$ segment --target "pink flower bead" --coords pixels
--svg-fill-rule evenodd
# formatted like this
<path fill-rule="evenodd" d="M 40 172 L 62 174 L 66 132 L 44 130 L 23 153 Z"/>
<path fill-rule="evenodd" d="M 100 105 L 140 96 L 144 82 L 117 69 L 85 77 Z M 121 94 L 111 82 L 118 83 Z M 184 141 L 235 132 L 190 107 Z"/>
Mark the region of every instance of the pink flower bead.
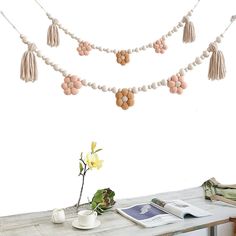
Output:
<path fill-rule="evenodd" d="M 61 86 L 64 91 L 65 95 L 74 95 L 78 94 L 79 90 L 82 86 L 82 84 L 79 78 L 78 77 L 73 75 L 74 76 L 69 76 L 65 78 L 64 77 L 64 82 Z"/>
<path fill-rule="evenodd" d="M 89 55 L 89 53 L 92 49 L 91 45 L 87 42 L 83 41 L 84 42 L 80 42 L 79 47 L 78 46 L 77 50 L 80 56 L 85 56 Z"/>
<path fill-rule="evenodd" d="M 187 85 L 185 81 L 184 82 L 184 77 L 182 76 L 173 75 L 168 81 L 167 85 L 170 89 L 171 94 L 172 93 L 176 93 L 179 94 L 179 95 L 183 93 L 183 90 L 187 88 Z"/>
<path fill-rule="evenodd" d="M 165 44 L 165 40 L 161 38 L 162 39 L 157 40 L 153 45 L 154 48 L 156 53 L 161 53 L 162 55 L 165 51 L 166 49 L 167 51 L 167 45 Z"/>

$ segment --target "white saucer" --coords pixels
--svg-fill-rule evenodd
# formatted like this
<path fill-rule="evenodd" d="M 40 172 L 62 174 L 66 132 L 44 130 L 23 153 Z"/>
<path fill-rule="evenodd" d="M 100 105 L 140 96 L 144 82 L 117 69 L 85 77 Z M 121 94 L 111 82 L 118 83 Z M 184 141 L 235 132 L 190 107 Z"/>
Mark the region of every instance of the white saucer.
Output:
<path fill-rule="evenodd" d="M 78 229 L 86 229 L 84 230 L 88 229 L 92 229 L 97 227 L 100 226 L 101 222 L 98 220 L 96 220 L 94 225 L 92 226 L 86 226 L 88 227 L 80 225 L 78 219 L 77 219 L 72 222 L 72 226 Z"/>

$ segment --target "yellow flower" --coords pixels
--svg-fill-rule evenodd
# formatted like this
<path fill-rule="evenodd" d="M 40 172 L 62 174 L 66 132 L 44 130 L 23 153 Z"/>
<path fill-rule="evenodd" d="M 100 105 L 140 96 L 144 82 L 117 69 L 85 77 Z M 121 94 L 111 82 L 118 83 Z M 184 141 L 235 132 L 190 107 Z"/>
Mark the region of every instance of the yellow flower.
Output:
<path fill-rule="evenodd" d="M 96 146 L 96 142 L 92 142 L 91 145 L 91 149 L 92 153 L 94 153 Z"/>
<path fill-rule="evenodd" d="M 95 168 L 100 169 L 102 167 L 103 161 L 104 160 L 100 160 L 97 154 L 98 153 L 94 153 L 92 154 L 88 153 L 86 156 L 86 164 L 88 165 L 89 169 L 91 169 Z"/>

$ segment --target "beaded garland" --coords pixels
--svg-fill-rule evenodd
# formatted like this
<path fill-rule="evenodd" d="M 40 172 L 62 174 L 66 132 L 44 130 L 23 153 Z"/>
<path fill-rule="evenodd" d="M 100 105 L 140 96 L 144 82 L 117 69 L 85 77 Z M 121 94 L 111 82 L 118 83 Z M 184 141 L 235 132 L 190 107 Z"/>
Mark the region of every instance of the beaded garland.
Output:
<path fill-rule="evenodd" d="M 26 82 L 34 82 L 36 79 L 36 73 L 31 73 L 36 71 L 36 67 L 35 55 L 43 60 L 46 64 L 51 66 L 54 70 L 59 72 L 65 77 L 62 85 L 61 86 L 64 91 L 65 95 L 76 95 L 82 86 L 86 87 L 87 86 L 93 89 L 97 89 L 103 92 L 111 92 L 115 94 L 116 100 L 116 104 L 124 110 L 126 110 L 130 107 L 134 105 L 134 94 L 141 92 L 145 92 L 152 89 L 156 89 L 160 86 L 168 86 L 171 93 L 176 93 L 180 95 L 187 86 L 186 82 L 184 80 L 185 73 L 192 70 L 197 66 L 201 64 L 203 60 L 204 60 L 210 56 L 210 53 L 212 53 L 208 77 L 212 80 L 219 79 L 223 79 L 225 75 L 225 69 L 224 60 L 222 52 L 218 50 L 218 45 L 223 39 L 224 35 L 236 19 L 236 15 L 231 17 L 231 21 L 224 31 L 220 36 L 216 37 L 215 41 L 211 42 L 206 50 L 203 51 L 200 56 L 196 57 L 194 61 L 190 63 L 185 67 L 180 69 L 176 74 L 171 76 L 170 78 L 155 82 L 145 85 L 139 87 L 135 86 L 130 88 L 124 88 L 108 87 L 105 85 L 97 85 L 93 82 L 88 82 L 85 80 L 80 80 L 77 76 L 73 76 L 61 68 L 44 55 L 37 49 L 36 45 L 27 40 L 27 38 L 21 34 L 19 30 L 13 25 L 3 12 L 0 12 L 2 15 L 8 22 L 19 34 L 21 39 L 24 44 L 28 45 L 28 51 L 23 55 L 22 62 L 23 67 L 25 71 L 21 74 L 22 79 Z M 26 60 L 24 59 L 29 58 Z"/>
<path fill-rule="evenodd" d="M 194 26 L 192 22 L 190 22 L 190 18 L 196 8 L 200 2 L 200 0 L 197 0 L 197 2 L 194 6 L 186 15 L 182 17 L 182 20 L 177 23 L 171 30 L 164 34 L 157 40 L 155 42 L 147 43 L 141 46 L 129 49 L 121 49 L 123 50 L 112 49 L 105 47 L 98 46 L 92 43 L 90 43 L 76 36 L 67 29 L 56 19 L 49 14 L 39 1 L 40 0 L 34 0 L 38 5 L 45 13 L 48 18 L 52 23 L 50 27 L 49 25 L 48 36 L 50 31 L 52 40 L 48 40 L 48 46 L 54 47 L 59 45 L 59 41 L 57 44 L 53 39 L 59 39 L 58 34 L 58 30 L 50 30 L 51 28 L 56 26 L 60 29 L 67 35 L 69 35 L 72 39 L 77 41 L 79 45 L 77 49 L 80 56 L 88 56 L 91 50 L 97 50 L 101 52 L 112 53 L 116 55 L 117 63 L 123 66 L 130 62 L 130 55 L 133 53 L 137 53 L 149 49 L 153 49 L 157 53 L 163 54 L 167 49 L 167 45 L 165 40 L 170 37 L 175 33 L 181 28 L 184 27 L 183 42 L 188 43 L 192 43 L 195 39 L 195 31 Z M 50 41 L 54 42 L 51 44 L 49 43 Z M 53 33 L 56 32 L 56 35 Z"/>

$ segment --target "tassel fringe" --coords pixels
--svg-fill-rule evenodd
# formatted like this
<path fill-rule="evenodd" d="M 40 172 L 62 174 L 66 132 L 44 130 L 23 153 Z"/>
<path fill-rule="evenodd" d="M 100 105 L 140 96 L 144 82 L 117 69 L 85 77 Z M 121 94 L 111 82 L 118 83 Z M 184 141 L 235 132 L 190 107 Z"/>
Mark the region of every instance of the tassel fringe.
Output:
<path fill-rule="evenodd" d="M 28 51 L 26 51 L 23 55 L 21 62 L 21 73 L 20 75 L 21 79 L 25 81 L 26 82 L 33 82 L 37 80 L 38 73 L 37 66 L 36 56 L 34 54 L 35 49 L 36 51 L 36 47 L 34 44 L 30 44 L 28 47 Z"/>
<path fill-rule="evenodd" d="M 212 55 L 210 59 L 209 69 L 208 74 L 208 78 L 211 80 L 215 80 L 224 79 L 226 75 L 226 69 L 224 56 L 222 52 L 223 51 L 218 50 L 217 44 L 215 43 L 213 43 L 209 45 L 208 51 L 212 52 Z"/>
<path fill-rule="evenodd" d="M 186 43 L 190 43 L 195 41 L 196 37 L 194 24 L 190 21 L 188 21 L 190 20 L 186 17 L 183 18 L 183 23 L 185 23 L 183 35 L 183 42 Z"/>
<path fill-rule="evenodd" d="M 59 32 L 57 24 L 57 20 L 54 19 L 52 24 L 49 26 L 47 36 L 47 44 L 52 47 L 58 47 L 60 42 L 59 33 Z"/>

